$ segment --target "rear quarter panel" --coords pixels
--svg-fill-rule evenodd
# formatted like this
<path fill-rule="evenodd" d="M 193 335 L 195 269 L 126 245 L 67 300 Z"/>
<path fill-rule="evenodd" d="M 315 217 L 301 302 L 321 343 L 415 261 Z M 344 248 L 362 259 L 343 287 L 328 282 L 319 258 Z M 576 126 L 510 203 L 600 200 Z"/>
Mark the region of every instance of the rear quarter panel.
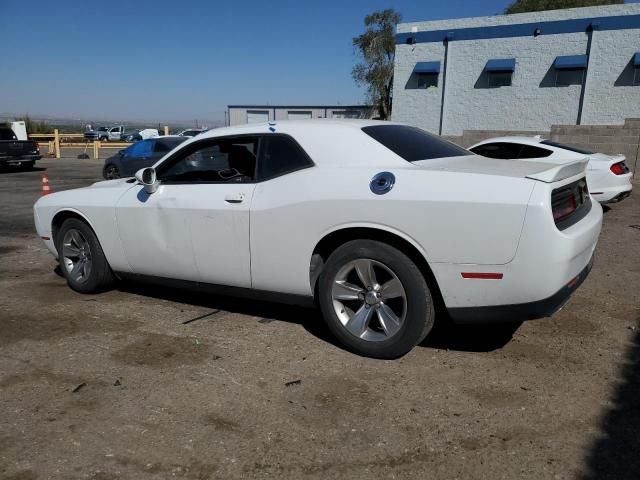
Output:
<path fill-rule="evenodd" d="M 404 161 L 381 167 L 361 167 L 317 166 L 290 174 L 259 184 L 256 189 L 251 210 L 252 279 L 254 288 L 307 295 L 312 293 L 309 281 L 309 265 L 314 248 L 323 237 L 334 231 L 351 227 L 371 227 L 394 233 L 412 243 L 430 263 L 504 264 L 510 262 L 515 255 L 534 181 L 518 178 L 424 170 Z M 369 186 L 372 176 L 383 170 L 391 171 L 396 177 L 395 187 L 386 195 L 374 195 Z"/>

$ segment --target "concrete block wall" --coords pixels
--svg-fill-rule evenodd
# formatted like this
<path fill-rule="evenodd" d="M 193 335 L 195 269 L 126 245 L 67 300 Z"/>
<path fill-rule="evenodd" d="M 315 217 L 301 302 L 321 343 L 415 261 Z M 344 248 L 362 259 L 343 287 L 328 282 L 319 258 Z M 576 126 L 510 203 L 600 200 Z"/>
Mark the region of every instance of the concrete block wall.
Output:
<path fill-rule="evenodd" d="M 603 125 L 553 126 L 550 133 L 550 138 L 561 143 L 566 143 L 590 150 L 608 154 L 622 154 L 626 156 L 628 166 L 636 173 L 640 167 L 639 151 L 640 145 L 640 118 L 627 119 L 623 125 Z"/>
<path fill-rule="evenodd" d="M 528 136 L 539 135 L 561 143 L 572 145 L 593 151 L 608 154 L 622 154 L 626 156 L 626 163 L 634 173 L 634 178 L 640 179 L 640 118 L 627 118 L 623 125 L 553 125 L 549 131 L 485 130 L 465 130 L 461 136 L 443 136 L 447 139 L 461 146 L 467 148 L 485 139 L 504 136 L 512 136 L 523 135 Z"/>

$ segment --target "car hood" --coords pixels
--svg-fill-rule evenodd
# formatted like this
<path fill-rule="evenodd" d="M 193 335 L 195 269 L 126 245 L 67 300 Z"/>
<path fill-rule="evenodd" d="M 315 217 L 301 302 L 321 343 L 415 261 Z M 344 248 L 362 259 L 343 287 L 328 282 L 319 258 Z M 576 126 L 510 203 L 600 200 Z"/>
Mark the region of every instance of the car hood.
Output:
<path fill-rule="evenodd" d="M 118 178 L 120 179 L 107 180 L 96 182 L 88 186 L 82 188 L 90 188 L 92 189 L 97 188 L 101 189 L 108 188 L 120 188 L 118 189 L 126 188 L 130 188 L 134 182 L 133 183 L 131 178 Z"/>
<path fill-rule="evenodd" d="M 523 178 L 528 178 L 545 182 L 552 182 L 573 176 L 585 171 L 588 163 L 587 159 L 577 160 L 568 160 L 564 162 L 545 162 L 540 159 L 533 160 L 496 159 L 475 155 L 465 155 L 467 156 L 450 157 L 441 159 L 423 160 L 412 163 L 418 166 L 430 170 L 446 171 Z"/>

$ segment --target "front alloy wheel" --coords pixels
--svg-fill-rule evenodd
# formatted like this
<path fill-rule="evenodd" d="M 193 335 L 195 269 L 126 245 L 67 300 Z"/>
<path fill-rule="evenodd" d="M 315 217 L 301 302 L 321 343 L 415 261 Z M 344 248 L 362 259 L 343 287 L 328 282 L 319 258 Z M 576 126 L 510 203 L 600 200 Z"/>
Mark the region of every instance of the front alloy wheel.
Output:
<path fill-rule="evenodd" d="M 61 225 L 56 235 L 55 241 L 60 267 L 70 287 L 75 290 L 82 293 L 95 293 L 109 288 L 115 279 L 97 237 L 89 225 L 79 218 L 68 218 Z"/>
<path fill-rule="evenodd" d="M 91 273 L 92 262 L 90 245 L 87 240 L 79 230 L 71 228 L 65 232 L 62 244 L 62 254 L 64 266 L 69 276 L 74 282 L 83 283 L 87 281 Z"/>

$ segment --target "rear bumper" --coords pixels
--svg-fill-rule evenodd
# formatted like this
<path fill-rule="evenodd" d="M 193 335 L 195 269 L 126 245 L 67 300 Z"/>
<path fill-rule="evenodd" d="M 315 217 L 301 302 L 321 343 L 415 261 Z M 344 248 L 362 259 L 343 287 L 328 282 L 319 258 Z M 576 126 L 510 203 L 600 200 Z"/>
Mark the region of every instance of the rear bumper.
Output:
<path fill-rule="evenodd" d="M 593 261 L 593 256 L 586 267 L 575 277 L 553 295 L 545 299 L 521 304 L 478 307 L 455 308 L 449 309 L 449 313 L 454 322 L 460 324 L 473 324 L 523 321 L 549 317 L 561 309 L 569 300 L 574 291 L 580 287 L 592 269 Z"/>
<path fill-rule="evenodd" d="M 0 164 L 11 165 L 18 165 L 22 163 L 40 160 L 43 157 L 40 155 L 23 155 L 19 156 L 6 156 L 0 157 Z"/>
<path fill-rule="evenodd" d="M 615 175 L 608 171 L 604 173 L 600 173 L 597 177 L 593 172 L 591 175 L 592 179 L 588 178 L 589 189 L 593 198 L 602 204 L 619 201 L 629 196 L 632 189 L 631 179 L 632 173 L 621 175 Z"/>
<path fill-rule="evenodd" d="M 600 194 L 592 194 L 593 198 L 597 200 L 600 204 L 615 203 L 619 202 L 625 199 L 631 195 L 632 189 L 631 185 L 628 185 L 627 189 L 621 191 L 621 189 L 611 189 L 610 191 L 604 192 Z"/>
<path fill-rule="evenodd" d="M 534 191 L 528 208 L 516 254 L 511 262 L 500 265 L 472 264 L 450 264 L 434 263 L 430 265 L 440 288 L 445 305 L 454 321 L 487 323 L 509 320 L 518 321 L 548 316 L 562 306 L 569 296 L 582 282 L 591 268 L 591 260 L 594 254 L 602 224 L 602 209 L 599 203 L 591 201 L 591 208 L 580 221 L 562 230 L 558 229 L 553 220 L 549 203 L 551 186 L 540 184 Z M 482 273 L 499 274 L 499 278 L 482 278 Z M 472 274 L 480 274 L 480 278 L 472 278 Z"/>

